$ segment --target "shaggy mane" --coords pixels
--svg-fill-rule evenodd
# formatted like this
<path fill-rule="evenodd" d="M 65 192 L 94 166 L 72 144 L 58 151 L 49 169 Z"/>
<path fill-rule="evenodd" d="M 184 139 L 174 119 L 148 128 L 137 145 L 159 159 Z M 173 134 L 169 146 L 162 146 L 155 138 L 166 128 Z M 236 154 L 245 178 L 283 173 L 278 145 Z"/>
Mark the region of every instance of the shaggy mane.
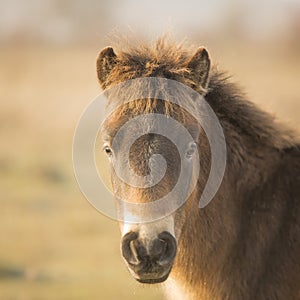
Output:
<path fill-rule="evenodd" d="M 219 71 L 216 66 L 211 67 L 209 83 L 207 90 L 201 90 L 206 94 L 205 98 L 214 110 L 221 122 L 231 123 L 240 133 L 252 137 L 256 142 L 280 149 L 293 146 L 299 143 L 299 139 L 297 134 L 279 122 L 271 115 L 261 110 L 255 105 L 248 101 L 237 85 L 229 81 L 230 76 L 227 73 Z M 116 65 L 110 73 L 106 81 L 106 85 L 108 88 L 131 79 L 149 77 L 160 77 L 178 81 L 190 87 L 194 87 L 196 83 L 190 75 L 191 71 L 187 66 L 196 49 L 191 47 L 187 47 L 184 43 L 176 43 L 165 37 L 163 37 L 150 44 L 144 43 L 118 43 L 117 52 L 117 60 Z M 149 113 L 155 111 L 159 102 L 155 99 L 149 98 L 142 101 L 133 101 L 126 104 L 123 109 L 119 110 L 120 117 L 130 112 L 134 114 Z M 157 98 L 163 99 L 167 99 L 170 93 L 176 94 L 180 101 L 186 101 L 194 109 L 193 99 L 186 98 L 179 90 L 173 91 L 165 91 L 163 87 L 156 87 L 157 91 Z M 127 90 L 117 91 L 123 100 L 126 95 L 130 97 L 139 90 L 138 86 Z M 174 104 L 168 101 L 164 101 L 164 113 L 171 116 L 174 111 Z M 112 97 L 114 102 L 119 97 Z M 139 99 L 137 94 L 135 99 Z"/>

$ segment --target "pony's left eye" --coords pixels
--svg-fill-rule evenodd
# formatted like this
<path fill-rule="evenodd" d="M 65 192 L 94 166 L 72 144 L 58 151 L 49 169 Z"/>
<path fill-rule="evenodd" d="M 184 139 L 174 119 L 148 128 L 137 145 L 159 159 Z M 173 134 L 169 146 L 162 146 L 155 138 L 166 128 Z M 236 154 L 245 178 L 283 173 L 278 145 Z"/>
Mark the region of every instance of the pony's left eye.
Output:
<path fill-rule="evenodd" d="M 193 142 L 189 144 L 188 147 L 187 151 L 186 152 L 186 156 L 187 158 L 191 158 L 196 151 L 197 147 L 197 144 Z"/>

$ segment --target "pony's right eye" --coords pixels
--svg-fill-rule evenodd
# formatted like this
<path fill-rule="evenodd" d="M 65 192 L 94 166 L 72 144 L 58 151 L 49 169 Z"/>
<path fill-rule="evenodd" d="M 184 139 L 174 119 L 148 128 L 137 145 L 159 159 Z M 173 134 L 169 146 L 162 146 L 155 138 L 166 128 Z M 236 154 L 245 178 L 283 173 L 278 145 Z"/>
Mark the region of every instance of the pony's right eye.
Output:
<path fill-rule="evenodd" d="M 111 154 L 113 153 L 111 148 L 107 146 L 104 148 L 105 153 L 109 156 L 113 155 Z"/>

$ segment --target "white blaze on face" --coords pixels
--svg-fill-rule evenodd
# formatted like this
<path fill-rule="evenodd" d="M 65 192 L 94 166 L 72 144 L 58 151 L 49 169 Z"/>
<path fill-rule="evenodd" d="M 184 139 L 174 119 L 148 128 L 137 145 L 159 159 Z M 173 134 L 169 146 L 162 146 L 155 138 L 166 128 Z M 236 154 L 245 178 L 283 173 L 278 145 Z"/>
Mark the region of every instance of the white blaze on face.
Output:
<path fill-rule="evenodd" d="M 174 220 L 174 219 L 173 215 L 170 215 L 159 220 L 147 223 L 139 224 L 121 223 L 121 228 L 122 236 L 126 235 L 129 232 L 134 232 L 138 233 L 140 240 L 141 238 L 144 242 L 146 247 L 151 241 L 152 241 L 157 238 L 159 234 L 165 231 L 169 233 L 175 237 Z"/>

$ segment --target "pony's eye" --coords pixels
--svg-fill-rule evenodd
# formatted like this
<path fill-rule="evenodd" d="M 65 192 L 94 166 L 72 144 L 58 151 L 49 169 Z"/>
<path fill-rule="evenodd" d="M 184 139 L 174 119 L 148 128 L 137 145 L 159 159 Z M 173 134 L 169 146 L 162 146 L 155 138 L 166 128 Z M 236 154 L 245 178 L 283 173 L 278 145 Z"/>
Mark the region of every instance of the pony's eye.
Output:
<path fill-rule="evenodd" d="M 106 146 L 104 149 L 105 153 L 109 156 L 113 155 L 112 154 L 112 149 L 110 147 Z"/>
<path fill-rule="evenodd" d="M 188 148 L 186 152 L 186 156 L 187 158 L 191 158 L 196 151 L 197 147 L 196 143 L 192 142 L 194 143 L 190 143 L 188 146 Z"/>

